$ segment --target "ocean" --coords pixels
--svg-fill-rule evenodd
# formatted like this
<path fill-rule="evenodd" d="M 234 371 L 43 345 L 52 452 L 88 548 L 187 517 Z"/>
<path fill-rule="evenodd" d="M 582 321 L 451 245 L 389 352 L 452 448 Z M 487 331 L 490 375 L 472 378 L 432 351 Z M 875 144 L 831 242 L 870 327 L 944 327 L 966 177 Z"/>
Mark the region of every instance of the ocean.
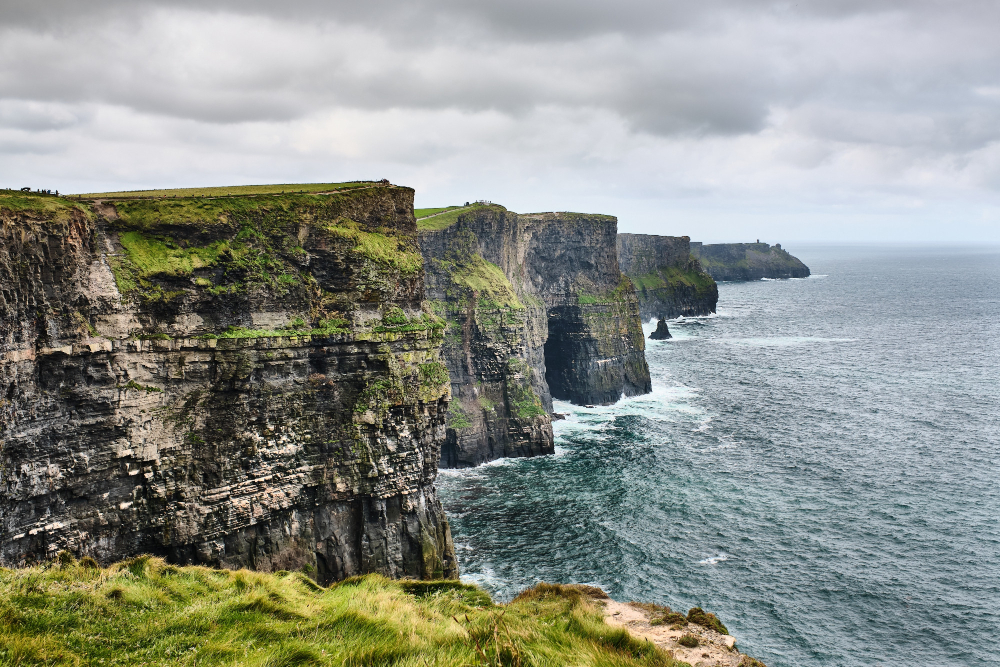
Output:
<path fill-rule="evenodd" d="M 557 402 L 555 410 L 571 416 L 555 423 L 556 455 L 504 460 L 473 469 L 443 471 L 437 484 L 453 530 L 463 580 L 481 585 L 502 601 L 539 581 L 593 584 L 617 599 L 657 602 L 684 611 L 698 605 L 719 615 L 742 650 L 772 666 L 980 666 L 1000 664 L 1000 248 L 791 247 L 814 272 L 809 279 L 721 284 L 717 316 L 669 321 L 673 340 L 646 342 L 654 392 L 593 409 Z"/>

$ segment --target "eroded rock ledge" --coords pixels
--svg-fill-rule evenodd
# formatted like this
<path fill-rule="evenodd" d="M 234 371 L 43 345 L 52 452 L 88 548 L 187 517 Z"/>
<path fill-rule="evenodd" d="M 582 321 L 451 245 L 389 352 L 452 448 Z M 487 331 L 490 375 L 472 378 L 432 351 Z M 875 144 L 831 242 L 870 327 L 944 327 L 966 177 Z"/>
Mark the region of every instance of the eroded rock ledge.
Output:
<path fill-rule="evenodd" d="M 450 389 L 439 354 L 444 323 L 426 307 L 410 188 L 361 183 L 322 194 L 112 199 L 91 202 L 0 192 L 0 564 L 10 566 L 46 559 L 63 549 L 107 562 L 142 552 L 163 555 L 175 562 L 267 570 L 311 568 L 322 583 L 365 572 L 426 578 L 458 575 L 449 529 L 434 487 Z"/>

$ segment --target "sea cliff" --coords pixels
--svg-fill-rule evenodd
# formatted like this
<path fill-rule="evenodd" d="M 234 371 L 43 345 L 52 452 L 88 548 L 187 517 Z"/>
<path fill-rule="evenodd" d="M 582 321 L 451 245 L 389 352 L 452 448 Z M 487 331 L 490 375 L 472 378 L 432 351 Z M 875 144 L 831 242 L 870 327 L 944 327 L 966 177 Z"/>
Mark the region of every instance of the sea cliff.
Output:
<path fill-rule="evenodd" d="M 666 319 L 708 315 L 715 312 L 718 299 L 718 289 L 711 275 L 705 272 L 697 259 L 692 255 L 690 238 L 686 236 L 677 237 L 653 235 L 620 233 L 617 237 L 617 247 L 621 269 L 634 282 L 640 304 L 640 314 L 645 321 L 651 318 Z"/>
<path fill-rule="evenodd" d="M 447 213 L 444 221 L 432 218 L 420 234 L 429 294 L 437 312 L 449 321 L 443 352 L 451 377 L 454 401 L 449 412 L 447 438 L 442 455 L 442 466 L 466 467 L 505 456 L 528 456 L 552 452 L 551 410 L 553 397 L 581 404 L 612 404 L 622 396 L 650 392 L 649 373 L 645 358 L 638 301 L 631 281 L 620 272 L 615 244 L 617 220 L 611 216 L 559 213 L 519 215 L 496 205 L 483 205 Z"/>
<path fill-rule="evenodd" d="M 770 245 L 766 243 L 751 243 L 706 244 L 698 243 L 691 243 L 691 254 L 697 258 L 706 271 L 717 281 L 753 281 L 765 278 L 772 279 L 803 278 L 810 276 L 810 270 L 803 262 L 782 249 L 780 244 Z"/>
<path fill-rule="evenodd" d="M 21 565 L 49 558 L 61 550 L 107 562 L 140 553 L 164 555 L 174 562 L 269 570 L 306 568 L 322 583 L 368 572 L 423 578 L 458 575 L 449 528 L 434 487 L 450 389 L 439 351 L 445 324 L 426 306 L 410 189 L 374 183 L 330 185 L 314 192 L 226 195 L 206 189 L 197 196 L 117 196 L 76 200 L 0 192 L 0 565 Z"/>

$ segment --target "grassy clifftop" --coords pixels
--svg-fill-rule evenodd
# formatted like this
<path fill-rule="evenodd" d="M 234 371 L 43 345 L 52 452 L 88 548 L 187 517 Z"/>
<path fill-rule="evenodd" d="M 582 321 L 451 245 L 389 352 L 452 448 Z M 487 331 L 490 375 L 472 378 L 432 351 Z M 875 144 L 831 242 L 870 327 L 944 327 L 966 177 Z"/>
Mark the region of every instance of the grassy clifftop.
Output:
<path fill-rule="evenodd" d="M 626 630 L 605 625 L 602 611 L 577 588 L 540 584 L 506 605 L 495 605 L 483 590 L 453 581 L 426 582 L 392 581 L 376 575 L 353 578 L 324 589 L 301 573 L 266 573 L 169 566 L 160 559 L 143 556 L 102 569 L 91 561 L 77 563 L 67 556 L 61 562 L 20 570 L 0 570 L 0 665 L 413 665 L 533 665 L 682 666 L 652 644 L 632 637 Z"/>
<path fill-rule="evenodd" d="M 372 181 L 354 181 L 356 182 L 332 183 L 254 185 L 144 190 L 95 193 L 77 195 L 86 198 L 129 198 L 166 197 L 222 197 L 227 196 L 295 193 L 318 193 L 370 187 L 380 184 Z"/>

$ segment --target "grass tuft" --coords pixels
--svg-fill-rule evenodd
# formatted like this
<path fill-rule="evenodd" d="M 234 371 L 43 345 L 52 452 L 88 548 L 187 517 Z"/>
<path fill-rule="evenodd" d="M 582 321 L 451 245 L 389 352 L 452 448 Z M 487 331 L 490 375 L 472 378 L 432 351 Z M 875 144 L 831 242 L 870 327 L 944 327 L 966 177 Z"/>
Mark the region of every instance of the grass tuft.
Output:
<path fill-rule="evenodd" d="M 727 629 L 717 617 L 713 614 L 705 611 L 699 607 L 694 607 L 689 612 L 687 618 L 688 622 L 697 624 L 725 635 L 729 634 Z"/>
<path fill-rule="evenodd" d="M 597 665 L 674 667 L 677 663 L 651 644 L 605 624 L 601 610 L 591 600 L 592 591 L 584 587 L 540 584 L 506 605 L 495 605 L 481 589 L 454 581 L 392 581 L 377 575 L 354 577 L 326 589 L 298 573 L 268 573 L 173 566 L 156 557 L 140 556 L 104 568 L 69 554 L 45 565 L 17 570 L 0 569 L 0 665 L 365 665 L 471 665 L 542 666 Z"/>

